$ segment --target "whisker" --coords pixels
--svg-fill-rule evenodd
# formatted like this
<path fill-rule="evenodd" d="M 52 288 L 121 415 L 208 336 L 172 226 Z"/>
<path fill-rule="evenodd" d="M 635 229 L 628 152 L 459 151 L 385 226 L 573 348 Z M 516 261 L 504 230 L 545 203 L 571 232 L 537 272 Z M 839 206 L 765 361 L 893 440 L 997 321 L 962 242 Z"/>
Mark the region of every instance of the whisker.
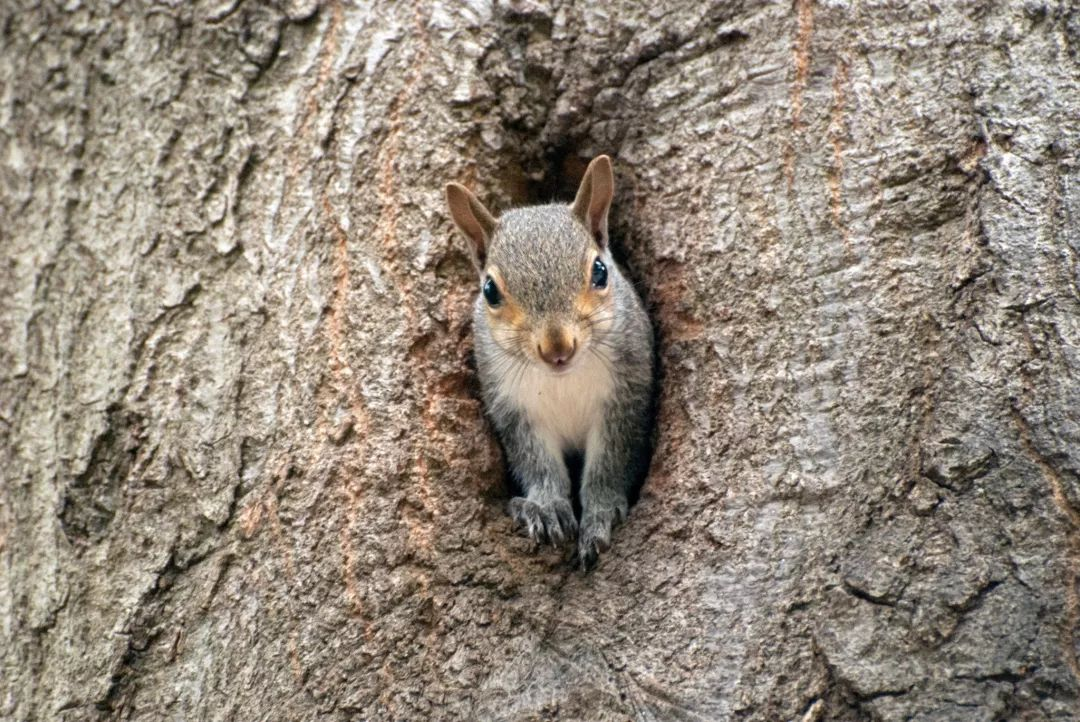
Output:
<path fill-rule="evenodd" d="M 520 360 L 516 376 L 515 377 L 513 383 L 516 386 L 520 384 L 530 363 L 529 359 L 522 357 Z"/>
<path fill-rule="evenodd" d="M 511 365 L 500 374 L 496 384 L 498 386 L 503 386 L 507 384 L 507 380 L 512 376 L 516 375 L 521 364 L 521 360 L 515 359 Z M 516 384 L 516 381 L 512 383 Z"/>
<path fill-rule="evenodd" d="M 614 365 L 610 358 L 594 348 L 590 346 L 589 351 L 603 364 L 610 375 L 614 378 L 615 376 L 615 372 Z"/>
<path fill-rule="evenodd" d="M 612 315 L 613 316 L 598 317 L 594 319 L 582 319 L 582 325 L 590 328 L 594 328 L 600 325 L 614 320 L 616 316 Z"/>
<path fill-rule="evenodd" d="M 611 339 L 611 334 L 603 333 L 605 334 L 594 334 L 591 341 L 591 344 L 608 348 L 618 353 L 620 350 Z"/>

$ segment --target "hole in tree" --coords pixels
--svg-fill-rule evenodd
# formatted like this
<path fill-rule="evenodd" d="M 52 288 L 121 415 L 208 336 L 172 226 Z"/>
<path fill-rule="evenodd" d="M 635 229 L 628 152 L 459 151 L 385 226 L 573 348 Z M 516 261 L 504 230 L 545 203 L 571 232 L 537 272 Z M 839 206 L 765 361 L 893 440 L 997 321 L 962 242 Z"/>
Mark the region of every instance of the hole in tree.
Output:
<path fill-rule="evenodd" d="M 653 364 L 654 382 L 648 413 L 650 421 L 649 436 L 637 465 L 632 471 L 633 481 L 630 488 L 629 501 L 631 505 L 636 503 L 647 477 L 656 444 L 659 390 L 663 376 L 659 351 L 661 340 L 649 289 L 644 282 L 649 255 L 646 249 L 629 249 L 624 244 L 624 238 L 630 235 L 632 197 L 629 180 L 633 169 L 622 167 L 616 152 L 601 149 L 592 154 L 581 154 L 574 143 L 545 148 L 537 162 L 525 160 L 504 170 L 502 180 L 504 189 L 515 207 L 551 203 L 569 203 L 573 201 L 589 163 L 595 156 L 605 152 L 612 157 L 615 168 L 615 195 L 609 220 L 609 237 L 612 255 L 645 304 L 653 328 L 654 346 Z M 580 453 L 571 453 L 563 456 L 571 479 L 574 510 L 580 520 L 580 487 L 585 458 Z M 504 484 L 511 495 L 520 495 L 522 490 L 507 466 Z"/>

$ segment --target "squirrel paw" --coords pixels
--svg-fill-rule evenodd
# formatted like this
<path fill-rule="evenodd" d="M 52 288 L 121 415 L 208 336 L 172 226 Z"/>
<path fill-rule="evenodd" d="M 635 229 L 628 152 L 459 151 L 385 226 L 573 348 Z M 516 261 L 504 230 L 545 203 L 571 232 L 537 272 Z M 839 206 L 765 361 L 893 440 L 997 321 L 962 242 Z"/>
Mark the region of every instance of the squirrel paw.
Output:
<path fill-rule="evenodd" d="M 510 502 L 509 510 L 516 526 L 524 530 L 527 536 L 540 544 L 548 542 L 557 547 L 574 536 L 577 530 L 577 524 L 571 503 L 566 499 L 557 498 L 545 503 L 538 503 L 523 497 L 513 497 Z"/>
<path fill-rule="evenodd" d="M 577 560 L 583 571 L 588 571 L 595 567 L 600 553 L 609 550 L 611 543 L 611 532 L 614 525 L 625 519 L 626 511 L 621 506 L 597 511 L 589 511 L 584 514 L 582 521 L 577 550 Z"/>

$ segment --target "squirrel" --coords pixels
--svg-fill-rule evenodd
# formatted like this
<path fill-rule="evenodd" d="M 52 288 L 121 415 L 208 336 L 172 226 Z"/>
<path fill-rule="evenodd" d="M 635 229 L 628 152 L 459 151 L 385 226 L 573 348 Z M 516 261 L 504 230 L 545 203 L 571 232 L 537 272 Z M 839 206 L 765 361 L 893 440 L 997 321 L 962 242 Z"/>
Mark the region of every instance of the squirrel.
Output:
<path fill-rule="evenodd" d="M 484 406 L 502 445 L 520 496 L 512 497 L 508 509 L 517 526 L 538 544 L 549 542 L 557 547 L 576 538 L 576 559 L 585 571 L 595 567 L 599 554 L 610 547 L 613 526 L 624 521 L 646 471 L 650 455 L 653 394 L 653 328 L 637 292 L 613 260 L 608 238 L 608 216 L 615 189 L 610 157 L 601 154 L 588 165 L 573 203 L 524 207 L 504 212 L 497 220 L 472 193 L 460 184 L 449 183 L 445 190 L 449 212 L 457 228 L 468 239 L 471 258 L 479 275 L 480 289 L 474 307 L 474 350 Z M 581 475 L 576 516 L 568 460 L 580 459 Z"/>

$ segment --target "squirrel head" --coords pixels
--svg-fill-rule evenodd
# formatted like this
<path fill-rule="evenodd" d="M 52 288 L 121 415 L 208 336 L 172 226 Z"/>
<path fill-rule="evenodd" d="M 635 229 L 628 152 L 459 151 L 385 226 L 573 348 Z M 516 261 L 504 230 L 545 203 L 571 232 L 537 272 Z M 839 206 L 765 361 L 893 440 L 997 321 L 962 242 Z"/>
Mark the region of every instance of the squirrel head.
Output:
<path fill-rule="evenodd" d="M 613 325 L 615 308 L 611 288 L 621 281 L 612 261 L 608 244 L 608 213 L 615 190 L 610 157 L 602 154 L 589 164 L 572 205 L 546 205 L 510 210 L 496 220 L 476 197 L 464 187 L 453 182 L 445 187 L 450 214 L 461 233 L 470 241 L 471 255 L 479 276 L 483 311 L 493 338 L 503 352 L 516 359 L 528 359 L 559 373 L 571 370 L 579 358 L 602 345 Z"/>

